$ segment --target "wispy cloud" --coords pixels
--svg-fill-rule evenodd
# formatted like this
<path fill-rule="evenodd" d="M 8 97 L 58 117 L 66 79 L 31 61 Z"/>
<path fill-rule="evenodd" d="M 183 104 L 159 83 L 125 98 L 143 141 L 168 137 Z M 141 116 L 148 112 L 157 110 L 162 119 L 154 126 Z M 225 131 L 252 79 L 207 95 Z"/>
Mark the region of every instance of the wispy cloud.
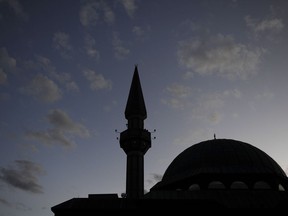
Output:
<path fill-rule="evenodd" d="M 50 110 L 46 117 L 48 123 L 53 127 L 46 130 L 40 131 L 27 131 L 25 135 L 28 138 L 40 141 L 41 142 L 48 145 L 53 145 L 58 144 L 67 147 L 71 147 L 75 145 L 75 143 L 71 140 L 71 136 L 72 137 L 78 136 L 83 138 L 91 136 L 89 131 L 85 126 L 80 123 L 73 121 L 69 115 L 64 111 L 60 109 L 53 109 L 55 110 Z"/>
<path fill-rule="evenodd" d="M 79 135 L 80 136 L 85 137 L 89 136 L 89 132 L 88 129 L 81 124 L 73 121 L 67 113 L 60 109 L 55 109 L 53 110 L 52 110 L 48 113 L 47 118 L 48 122 L 55 128 L 58 130 L 65 131 L 75 134 Z"/>
<path fill-rule="evenodd" d="M 246 25 L 250 31 L 249 33 L 251 33 L 252 37 L 258 41 L 260 41 L 264 39 L 268 39 L 269 42 L 275 42 L 277 43 L 281 37 L 279 37 L 281 32 L 282 32 L 285 27 L 283 20 L 279 18 L 273 17 L 266 18 L 262 19 L 253 18 L 250 16 L 245 16 L 244 19 L 246 23 Z"/>
<path fill-rule="evenodd" d="M 220 122 L 225 113 L 223 110 L 227 103 L 232 101 L 239 100 L 242 98 L 242 93 L 237 89 L 230 89 L 232 90 L 228 90 L 210 93 L 208 92 L 204 92 L 198 95 L 192 109 L 192 118 L 203 120 L 213 124 L 216 124 Z"/>
<path fill-rule="evenodd" d="M 0 197 L 0 204 L 1 204 L 8 207 L 22 211 L 29 211 L 33 209 L 30 207 L 29 207 L 23 203 L 17 202 L 11 202 L 5 199 Z"/>
<path fill-rule="evenodd" d="M 62 57 L 66 58 L 70 58 L 71 57 L 71 53 L 73 49 L 73 48 L 70 42 L 70 38 L 69 34 L 68 34 L 64 32 L 55 32 L 53 36 L 53 44 L 55 48 L 55 49 L 59 51 Z"/>
<path fill-rule="evenodd" d="M 0 85 L 6 83 L 8 75 L 7 74 L 12 72 L 15 71 L 16 67 L 16 59 L 10 56 L 8 53 L 7 49 L 5 47 L 1 47 L 3 48 L 0 48 Z"/>
<path fill-rule="evenodd" d="M 121 4 L 123 5 L 125 10 L 130 17 L 133 17 L 135 12 L 137 8 L 135 1 L 136 0 L 120 0 Z"/>
<path fill-rule="evenodd" d="M 133 25 L 132 32 L 136 37 L 137 40 L 142 40 L 146 39 L 149 35 L 151 31 L 151 26 L 149 25 L 143 26 L 135 25 L 134 27 Z"/>
<path fill-rule="evenodd" d="M 27 95 L 30 95 L 37 99 L 37 100 L 45 102 L 50 103 L 54 102 L 58 100 L 62 97 L 62 93 L 57 84 L 52 80 L 48 78 L 48 77 L 41 74 L 38 74 L 31 80 L 29 84 L 24 87 L 20 88 L 20 92 Z"/>
<path fill-rule="evenodd" d="M 103 20 L 107 23 L 110 24 L 114 22 L 115 16 L 115 15 L 113 11 L 106 1 L 89 1 L 81 7 L 79 14 L 81 24 L 86 27 L 95 25 Z"/>
<path fill-rule="evenodd" d="M 177 83 L 174 83 L 166 88 L 165 91 L 168 95 L 168 97 L 162 100 L 163 103 L 168 105 L 176 109 L 183 109 L 189 105 L 190 103 L 190 97 L 191 97 L 193 92 L 191 88 L 191 87 Z"/>
<path fill-rule="evenodd" d="M 174 139 L 173 142 L 174 145 L 178 145 L 182 146 L 187 147 L 191 146 L 191 144 L 199 142 L 204 140 L 211 139 L 213 138 L 213 134 L 216 132 L 211 129 L 212 128 L 194 128 L 193 130 L 189 131 L 189 130 L 183 134 L 181 136 Z"/>
<path fill-rule="evenodd" d="M 237 43 L 232 36 L 228 35 L 217 34 L 208 38 L 191 38 L 187 40 L 181 41 L 180 40 L 177 53 L 178 59 L 180 64 L 192 72 L 197 73 L 201 75 L 214 74 L 230 79 L 246 79 L 252 75 L 256 74 L 264 50 L 256 47 L 250 47 L 247 45 L 241 43 Z"/>
<path fill-rule="evenodd" d="M 6 82 L 7 78 L 7 74 L 4 72 L 2 68 L 0 68 L 0 85 L 4 84 Z"/>
<path fill-rule="evenodd" d="M 102 0 L 98 1 L 94 1 L 90 0 L 91 1 L 86 1 L 86 3 L 82 5 L 79 14 L 80 23 L 85 27 L 94 26 L 98 24 L 104 23 L 109 24 L 113 24 L 115 20 L 115 14 L 114 10 L 109 1 Z M 136 4 L 135 0 L 121 0 L 119 1 L 118 1 L 124 9 L 130 18 L 133 18 L 136 10 L 138 8 Z"/>
<path fill-rule="evenodd" d="M 72 79 L 70 74 L 66 72 L 58 72 L 53 64 L 49 58 L 43 56 L 37 55 L 35 57 L 35 61 L 33 60 L 26 61 L 24 64 L 27 69 L 36 71 L 41 72 L 47 75 L 51 80 L 55 80 L 57 82 L 62 86 L 60 87 L 64 86 L 68 91 L 79 91 L 79 88 L 76 82 Z"/>
<path fill-rule="evenodd" d="M 185 110 L 190 112 L 191 117 L 196 119 L 203 120 L 207 121 L 211 123 L 217 123 L 221 121 L 222 115 L 222 109 L 225 105 L 228 100 L 234 100 L 242 98 L 242 93 L 237 89 L 227 90 L 219 92 L 204 92 L 198 89 L 193 89 L 189 86 L 180 84 L 178 83 L 174 83 L 166 88 L 165 91 L 168 97 L 163 98 L 162 101 L 165 104 L 175 109 Z"/>
<path fill-rule="evenodd" d="M 23 7 L 19 1 L 17 0 L 0 0 L 0 3 L 8 3 L 8 5 L 12 8 L 14 13 L 15 13 L 15 15 L 25 20 L 28 20 L 29 16 L 28 16 L 27 12 L 24 11 Z"/>
<path fill-rule="evenodd" d="M 273 92 L 269 91 L 267 92 L 263 92 L 256 94 L 255 99 L 258 100 L 270 100 L 274 98 L 275 96 L 275 94 Z"/>
<path fill-rule="evenodd" d="M 1 47 L 0 50 L 0 67 L 5 71 L 12 71 L 16 69 L 16 59 L 10 56 L 8 53 L 7 49 L 5 47 Z"/>
<path fill-rule="evenodd" d="M 112 84 L 111 80 L 104 78 L 105 77 L 101 74 L 99 74 L 92 70 L 88 69 L 84 70 L 83 69 L 83 74 L 85 77 L 90 83 L 90 89 L 95 90 L 110 89 L 112 88 Z"/>
<path fill-rule="evenodd" d="M 103 12 L 104 19 L 106 23 L 113 23 L 115 18 L 115 15 L 111 8 L 106 4 L 107 3 L 103 1 L 101 2 L 102 6 L 101 4 L 101 9 Z"/>
<path fill-rule="evenodd" d="M 137 36 L 142 36 L 144 33 L 145 32 L 143 28 L 139 26 L 134 26 L 132 30 L 133 33 Z"/>
<path fill-rule="evenodd" d="M 112 44 L 114 49 L 114 54 L 117 59 L 121 60 L 125 58 L 129 55 L 130 51 L 127 47 L 124 46 L 123 41 L 119 38 L 118 33 L 115 32 L 114 31 Z"/>
<path fill-rule="evenodd" d="M 84 39 L 85 45 L 84 47 L 87 55 L 92 58 L 96 60 L 99 60 L 100 58 L 100 53 L 96 47 L 96 42 L 95 40 L 91 35 L 87 34 Z"/>
<path fill-rule="evenodd" d="M 4 199 L 0 197 L 0 203 L 6 206 L 7 206 L 11 207 L 12 205 L 10 202 L 5 199 Z"/>
<path fill-rule="evenodd" d="M 163 175 L 155 173 L 151 173 L 150 175 L 150 179 L 149 177 L 146 181 L 148 185 L 148 187 L 150 187 L 157 183 L 158 181 L 159 183 L 162 179 Z"/>
<path fill-rule="evenodd" d="M 0 180 L 8 185 L 28 192 L 35 193 L 43 193 L 43 187 L 38 183 L 38 179 L 39 175 L 42 175 L 44 171 L 40 165 L 31 161 L 25 160 L 15 160 L 14 162 L 14 166 L 6 168 L 4 167 L 0 167 Z M 4 199 L 4 203 L 8 204 L 10 203 L 6 203 Z M 2 202 L 3 204 L 3 199 Z"/>
<path fill-rule="evenodd" d="M 155 173 L 153 173 L 152 175 L 151 173 L 153 180 L 155 180 L 157 182 L 161 181 L 163 176 L 163 175 Z"/>
<path fill-rule="evenodd" d="M 260 20 L 254 19 L 250 17 L 252 16 L 245 16 L 246 25 L 253 31 L 257 34 L 259 34 L 265 32 L 279 32 L 284 28 L 284 24 L 282 20 L 283 19 L 275 18 L 271 18 Z"/>
<path fill-rule="evenodd" d="M 112 100 L 110 103 L 103 106 L 103 110 L 106 112 L 111 112 L 112 109 L 117 105 L 117 101 L 116 100 Z"/>
<path fill-rule="evenodd" d="M 95 25 L 97 22 L 99 18 L 99 14 L 97 12 L 98 4 L 100 4 L 95 2 L 93 3 L 88 3 L 82 6 L 79 15 L 81 24 L 84 26 Z"/>
<path fill-rule="evenodd" d="M 36 57 L 36 61 L 35 65 L 36 69 L 37 70 L 41 69 L 44 73 L 48 72 L 49 76 L 58 82 L 62 85 L 64 85 L 67 90 L 70 91 L 78 91 L 79 89 L 79 88 L 76 82 L 73 80 L 72 79 L 70 74 L 66 72 L 59 72 L 57 71 L 55 66 L 54 66 L 49 58 L 42 56 L 37 55 Z"/>

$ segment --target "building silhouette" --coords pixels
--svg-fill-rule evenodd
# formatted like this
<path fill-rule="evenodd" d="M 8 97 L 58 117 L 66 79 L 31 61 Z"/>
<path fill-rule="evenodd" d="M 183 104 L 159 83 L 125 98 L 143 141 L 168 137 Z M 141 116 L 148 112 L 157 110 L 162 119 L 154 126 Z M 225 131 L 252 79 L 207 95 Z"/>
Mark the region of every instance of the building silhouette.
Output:
<path fill-rule="evenodd" d="M 120 146 L 127 155 L 126 180 L 126 196 L 120 197 L 116 194 L 91 194 L 86 198 L 73 198 L 51 208 L 55 216 L 78 215 L 82 216 L 113 212 L 118 213 L 130 211 L 138 213 L 149 212 L 156 209 L 161 210 L 190 210 L 196 208 L 206 209 L 217 208 L 285 208 L 288 203 L 288 179 L 282 168 L 266 153 L 250 144 L 230 139 L 217 139 L 215 134 L 214 139 L 201 142 L 193 145 L 182 152 L 173 160 L 166 170 L 161 181 L 155 184 L 148 193 L 144 194 L 144 155 L 151 146 L 151 133 L 144 128 L 144 120 L 148 118 L 137 67 L 136 65 L 124 115 L 128 122 L 127 129 L 120 134 Z"/>
<path fill-rule="evenodd" d="M 127 155 L 126 185 L 126 194 L 127 198 L 131 198 L 135 199 L 142 198 L 144 193 L 144 155 L 151 146 L 151 134 L 148 130 L 144 129 L 144 121 L 147 117 L 147 113 L 138 72 L 136 65 L 135 69 L 129 94 L 127 103 L 125 111 L 125 118 L 128 120 L 127 129 L 120 134 L 120 145 L 121 147 Z"/>

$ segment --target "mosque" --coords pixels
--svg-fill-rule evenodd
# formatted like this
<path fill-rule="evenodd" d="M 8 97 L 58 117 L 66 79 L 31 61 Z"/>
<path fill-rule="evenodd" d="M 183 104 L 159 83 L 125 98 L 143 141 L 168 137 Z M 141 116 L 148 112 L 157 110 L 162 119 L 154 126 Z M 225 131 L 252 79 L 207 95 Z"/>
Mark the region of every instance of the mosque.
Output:
<path fill-rule="evenodd" d="M 146 211 L 157 210 L 189 210 L 193 209 L 232 208 L 270 208 L 277 209 L 285 208 L 288 203 L 288 178 L 283 170 L 273 158 L 253 145 L 241 141 L 230 139 L 217 139 L 207 140 L 190 146 L 176 157 L 167 168 L 161 181 L 155 184 L 148 193 L 144 194 L 144 155 L 151 146 L 151 133 L 144 128 L 144 121 L 147 117 L 147 113 L 137 67 L 136 65 L 126 106 L 125 117 L 128 121 L 126 130 L 120 133 L 120 146 L 127 155 L 126 180 L 126 195 L 119 198 L 117 194 L 91 194 L 86 198 L 73 198 L 51 208 L 55 216 L 77 215 L 81 216 L 111 212 L 118 213 L 130 211 L 142 213 Z"/>

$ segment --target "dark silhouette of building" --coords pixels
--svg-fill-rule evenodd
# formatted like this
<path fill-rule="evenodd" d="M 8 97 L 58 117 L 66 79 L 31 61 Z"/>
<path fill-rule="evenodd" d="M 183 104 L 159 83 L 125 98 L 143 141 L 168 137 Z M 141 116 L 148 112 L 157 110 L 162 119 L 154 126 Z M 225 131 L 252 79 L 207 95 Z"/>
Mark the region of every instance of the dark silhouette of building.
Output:
<path fill-rule="evenodd" d="M 126 188 L 126 196 L 120 197 L 116 194 L 92 194 L 85 198 L 74 198 L 53 207 L 52 210 L 56 216 L 77 215 L 95 215 L 99 213 L 120 212 L 130 211 L 140 213 L 153 210 L 189 210 L 197 208 L 207 209 L 216 208 L 285 208 L 288 203 L 288 178 L 280 166 L 266 153 L 250 144 L 230 139 L 217 139 L 215 134 L 214 139 L 205 141 L 192 145 L 177 156 L 168 167 L 163 176 L 162 180 L 152 187 L 148 193 L 144 194 L 144 155 L 151 146 L 151 133 L 144 128 L 144 121 L 147 117 L 146 109 L 137 67 L 136 65 L 125 111 L 125 117 L 128 121 L 127 129 L 120 134 L 120 147 L 127 153 Z"/>
<path fill-rule="evenodd" d="M 141 86 L 138 71 L 136 66 L 133 77 L 125 112 L 125 118 L 128 120 L 127 129 L 120 134 L 120 145 L 127 155 L 126 187 L 126 194 L 127 198 L 132 198 L 136 199 L 142 197 L 144 193 L 144 155 L 151 146 L 151 134 L 148 130 L 144 129 L 144 121 L 147 117 L 147 113 Z"/>

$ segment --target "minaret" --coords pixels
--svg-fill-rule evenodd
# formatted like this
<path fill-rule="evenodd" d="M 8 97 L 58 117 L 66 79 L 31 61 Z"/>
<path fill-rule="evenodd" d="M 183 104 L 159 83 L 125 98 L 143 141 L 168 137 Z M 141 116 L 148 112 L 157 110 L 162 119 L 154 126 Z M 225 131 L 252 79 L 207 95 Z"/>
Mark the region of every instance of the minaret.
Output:
<path fill-rule="evenodd" d="M 147 151 L 151 146 L 151 134 L 148 130 L 144 129 L 144 121 L 147 117 L 147 113 L 138 72 L 137 65 L 135 68 L 129 94 L 125 111 L 125 118 L 128 120 L 127 129 L 120 134 L 120 146 L 125 152 L 127 156 L 126 179 L 126 194 L 127 198 L 141 198 L 144 193 L 144 156 Z"/>

